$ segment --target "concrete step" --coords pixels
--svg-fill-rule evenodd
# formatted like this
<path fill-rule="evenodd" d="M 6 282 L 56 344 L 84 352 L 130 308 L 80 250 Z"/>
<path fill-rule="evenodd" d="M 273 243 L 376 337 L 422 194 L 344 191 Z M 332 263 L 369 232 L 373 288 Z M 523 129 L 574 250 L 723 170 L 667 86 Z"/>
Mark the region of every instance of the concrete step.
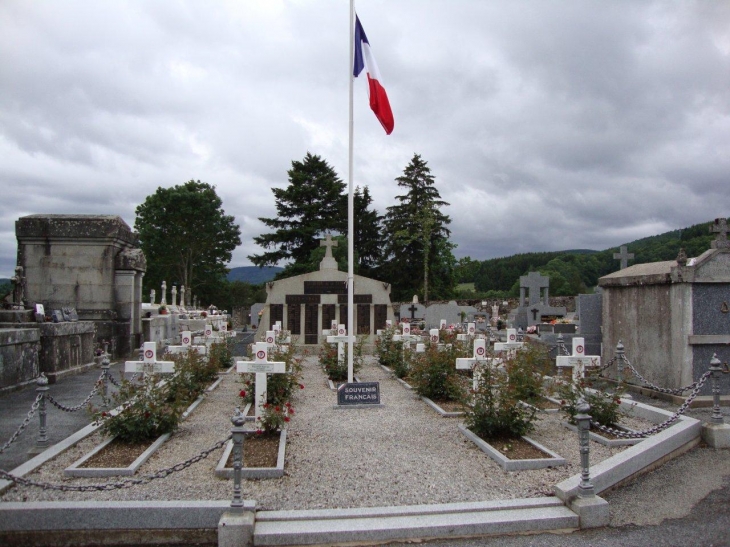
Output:
<path fill-rule="evenodd" d="M 527 498 L 529 499 L 488 502 L 334 510 L 292 511 L 257 511 L 254 532 L 254 546 L 321 545 L 351 543 L 374 543 L 401 540 L 411 540 L 496 535 L 525 532 L 548 531 L 570 531 L 579 528 L 579 517 L 555 498 Z"/>

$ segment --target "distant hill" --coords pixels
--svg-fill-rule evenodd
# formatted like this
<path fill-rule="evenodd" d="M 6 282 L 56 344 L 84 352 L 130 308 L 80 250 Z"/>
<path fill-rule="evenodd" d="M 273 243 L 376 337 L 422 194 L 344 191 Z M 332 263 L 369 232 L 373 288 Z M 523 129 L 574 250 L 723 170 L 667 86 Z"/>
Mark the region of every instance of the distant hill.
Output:
<path fill-rule="evenodd" d="M 228 281 L 240 281 L 252 284 L 261 284 L 271 280 L 280 272 L 284 269 L 283 268 L 270 266 L 261 268 L 254 266 L 245 266 L 231 269 L 227 276 Z"/>

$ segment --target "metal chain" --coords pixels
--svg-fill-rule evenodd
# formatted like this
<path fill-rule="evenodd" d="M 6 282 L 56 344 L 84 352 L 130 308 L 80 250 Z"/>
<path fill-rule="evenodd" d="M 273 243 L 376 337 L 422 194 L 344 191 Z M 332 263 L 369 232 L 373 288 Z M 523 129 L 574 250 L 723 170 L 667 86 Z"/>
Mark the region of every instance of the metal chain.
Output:
<path fill-rule="evenodd" d="M 655 391 L 662 393 L 676 395 L 680 395 L 686 391 L 695 389 L 698 383 L 698 380 L 688 386 L 672 389 L 659 387 L 645 379 L 629 361 L 625 356 L 623 360 L 626 365 L 639 380 L 646 386 Z"/>
<path fill-rule="evenodd" d="M 117 381 L 111 373 L 110 371 L 107 371 L 107 377 L 111 383 L 115 386 L 119 388 L 121 388 L 121 384 Z"/>
<path fill-rule="evenodd" d="M 226 438 L 214 444 L 214 445 L 185 461 L 143 477 L 126 479 L 121 481 L 100 484 L 84 485 L 78 485 L 56 484 L 39 482 L 15 476 L 0 468 L 0 477 L 24 486 L 31 486 L 40 488 L 46 490 L 56 490 L 68 492 L 73 491 L 79 492 L 96 491 L 106 491 L 129 488 L 134 486 L 146 484 L 154 480 L 166 477 L 175 472 L 181 471 L 206 458 L 213 452 L 219 449 L 224 445 L 233 437 L 230 433 Z"/>
<path fill-rule="evenodd" d="M 712 371 L 706 371 L 695 384 L 696 385 L 692 392 L 674 414 L 664 422 L 646 430 L 634 432 L 626 432 L 602 425 L 594 421 L 591 421 L 591 426 L 599 430 L 616 436 L 622 438 L 641 438 L 655 434 L 665 429 L 675 422 L 686 410 L 697 396 L 705 383 L 712 373 Z"/>
<path fill-rule="evenodd" d="M 101 387 L 104 375 L 104 372 L 102 372 L 99 378 L 96 382 L 94 387 L 90 393 L 83 402 L 76 406 L 72 407 L 68 407 L 57 401 L 49 394 L 51 393 L 46 393 L 45 396 L 49 401 L 52 404 L 59 409 L 66 412 L 72 413 L 87 407 L 89 402 L 98 392 L 100 387 Z"/>
<path fill-rule="evenodd" d="M 34 402 L 32 403 L 31 408 L 26 417 L 19 427 L 7 442 L 0 449 L 0 454 L 2 454 L 17 438 L 25 429 L 29 425 L 30 421 L 38 409 L 40 405 L 40 401 L 43 396 L 42 394 L 38 394 Z"/>

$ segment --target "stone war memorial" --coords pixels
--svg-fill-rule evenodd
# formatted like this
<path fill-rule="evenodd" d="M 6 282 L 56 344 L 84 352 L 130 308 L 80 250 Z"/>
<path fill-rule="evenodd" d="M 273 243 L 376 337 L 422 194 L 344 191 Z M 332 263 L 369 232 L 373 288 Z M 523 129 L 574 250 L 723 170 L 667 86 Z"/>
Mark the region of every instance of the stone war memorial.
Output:
<path fill-rule="evenodd" d="M 315 345 L 322 343 L 322 331 L 330 328 L 332 322 L 343 324 L 349 332 L 347 305 L 347 273 L 338 270 L 337 263 L 332 254 L 332 246 L 338 245 L 329 235 L 320 244 L 326 247 L 325 256 L 321 262 L 318 271 L 266 283 L 267 299 L 258 323 L 257 339 L 262 339 L 266 331 L 273 329 L 277 321 L 281 322 L 283 330 L 289 331 L 293 337 L 297 337 L 300 344 Z M 372 344 L 377 330 L 384 329 L 387 320 L 393 320 L 393 311 L 390 299 L 390 287 L 388 283 L 356 275 L 354 279 L 354 335 L 366 337 L 366 344 Z"/>
<path fill-rule="evenodd" d="M 146 269 L 145 257 L 138 247 L 136 235 L 120 217 L 103 215 L 29 215 L 16 220 L 17 262 L 12 309 L 0 311 L 1 336 L 8 341 L 3 352 L 8 354 L 0 378 L 0 388 L 30 380 L 43 372 L 53 383 L 58 373 L 93 362 L 93 352 L 98 340 L 107 340 L 114 354 L 125 355 L 142 344 L 141 309 L 142 278 Z"/>

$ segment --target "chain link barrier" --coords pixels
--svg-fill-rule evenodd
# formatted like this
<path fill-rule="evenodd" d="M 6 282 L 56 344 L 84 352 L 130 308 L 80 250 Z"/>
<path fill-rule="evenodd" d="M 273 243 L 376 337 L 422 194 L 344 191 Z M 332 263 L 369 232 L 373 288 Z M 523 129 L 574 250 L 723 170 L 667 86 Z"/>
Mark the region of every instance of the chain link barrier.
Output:
<path fill-rule="evenodd" d="M 688 386 L 672 389 L 659 387 L 644 378 L 625 356 L 622 359 L 624 363 L 639 380 L 647 387 L 655 391 L 662 393 L 674 395 L 680 395 L 686 391 L 693 390 L 696 388 L 700 380 L 694 382 Z"/>
<path fill-rule="evenodd" d="M 695 384 L 696 384 L 692 392 L 674 414 L 664 422 L 653 427 L 642 431 L 630 432 L 623 431 L 603 425 L 591 420 L 591 426 L 603 432 L 608 433 L 621 438 L 642 438 L 653 435 L 662 431 L 677 421 L 680 416 L 687 410 L 699 393 L 707 380 L 711 375 L 713 371 L 706 371 Z"/>
<path fill-rule="evenodd" d="M 32 403 L 31 408 L 26 417 L 19 427 L 6 443 L 0 449 L 0 455 L 16 440 L 29 424 L 31 420 L 40 406 L 40 402 L 43 396 L 42 394 L 38 394 L 34 402 Z"/>
<path fill-rule="evenodd" d="M 189 459 L 151 474 L 136 478 L 131 478 L 120 481 L 99 484 L 83 485 L 55 484 L 35 481 L 15 476 L 4 470 L 0 469 L 0 477 L 18 484 L 24 486 L 36 487 L 45 490 L 53 490 L 69 492 L 111 491 L 112 490 L 130 488 L 134 486 L 147 484 L 157 479 L 165 478 L 173 473 L 181 471 L 206 458 L 212 453 L 219 449 L 227 443 L 233 437 L 230 433 L 226 438 L 218 442 Z"/>
<path fill-rule="evenodd" d="M 73 407 L 68 407 L 57 401 L 48 393 L 45 394 L 45 398 L 53 405 L 60 410 L 71 413 L 86 408 L 89 402 L 98 392 L 102 384 L 105 373 L 102 372 L 93 389 L 83 402 Z"/>

